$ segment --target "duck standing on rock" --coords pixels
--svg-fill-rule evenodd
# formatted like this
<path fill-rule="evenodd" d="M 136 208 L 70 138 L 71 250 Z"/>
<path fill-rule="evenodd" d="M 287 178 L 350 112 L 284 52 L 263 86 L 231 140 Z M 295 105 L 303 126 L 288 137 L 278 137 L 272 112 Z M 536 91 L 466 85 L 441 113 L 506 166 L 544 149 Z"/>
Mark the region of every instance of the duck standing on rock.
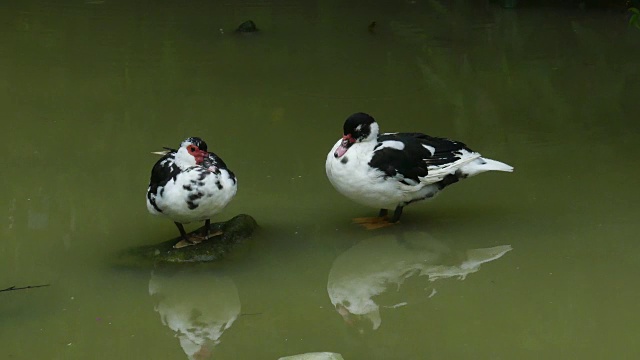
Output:
<path fill-rule="evenodd" d="M 420 133 L 389 133 L 379 134 L 379 126 L 372 116 L 364 113 L 355 113 L 345 120 L 343 137 L 337 141 L 327 156 L 326 163 L 326 173 L 333 186 L 342 194 L 356 202 L 380 209 L 379 217 L 354 219 L 358 223 L 369 229 L 384 227 L 397 222 L 400 218 L 404 206 L 414 202 L 431 198 L 446 187 L 463 179 L 487 171 L 498 171 L 513 172 L 513 167 L 498 161 L 484 158 L 461 142 L 431 136 Z M 393 215 L 387 219 L 388 209 L 394 209 Z"/>
<path fill-rule="evenodd" d="M 217 234 L 209 234 L 210 218 L 221 211 L 231 200 L 235 196 L 237 189 L 237 181 L 234 173 L 229 170 L 223 160 L 213 153 L 208 151 L 206 142 L 197 137 L 190 137 L 183 141 L 177 150 L 169 149 L 161 159 L 157 161 L 152 170 L 149 186 L 147 192 L 147 208 L 151 214 L 165 216 L 173 220 L 180 232 L 182 239 L 174 247 L 178 248 L 196 244 Z M 185 232 L 183 225 L 197 221 L 206 221 L 202 235 L 193 234 L 189 235 Z"/>

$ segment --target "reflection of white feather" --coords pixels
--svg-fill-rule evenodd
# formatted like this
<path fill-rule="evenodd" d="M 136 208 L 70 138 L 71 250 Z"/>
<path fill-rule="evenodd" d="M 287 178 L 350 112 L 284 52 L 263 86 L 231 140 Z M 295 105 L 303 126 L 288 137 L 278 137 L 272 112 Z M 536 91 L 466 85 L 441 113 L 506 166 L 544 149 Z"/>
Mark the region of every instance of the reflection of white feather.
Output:
<path fill-rule="evenodd" d="M 427 275 L 430 281 L 434 281 L 438 279 L 457 277 L 461 280 L 465 279 L 467 275 L 478 271 L 481 264 L 495 260 L 499 258 L 512 249 L 511 245 L 503 245 L 490 248 L 473 249 L 466 251 L 467 259 L 457 266 L 435 266 L 422 270 L 420 275 Z"/>
<path fill-rule="evenodd" d="M 316 352 L 312 353 L 308 353 L 289 356 L 279 358 L 278 360 L 343 360 L 343 358 L 340 354 L 336 353 L 326 352 Z"/>
<path fill-rule="evenodd" d="M 446 246 L 423 233 L 404 234 L 403 237 L 415 239 L 410 247 L 390 235 L 382 236 L 362 241 L 339 256 L 334 262 L 329 275 L 327 289 L 331 302 L 346 320 L 351 316 L 367 319 L 375 330 L 381 325 L 380 308 L 373 298 L 385 292 L 390 285 L 395 285 L 398 289 L 405 279 L 417 274 L 421 276 L 426 275 L 430 281 L 452 277 L 463 279 L 469 274 L 478 271 L 481 264 L 497 259 L 512 249 L 507 245 L 483 249 L 474 249 L 466 251 L 466 258 L 456 265 L 444 265 L 450 251 Z M 429 296 L 435 295 L 435 288 Z M 392 305 L 385 308 L 396 308 Z"/>
<path fill-rule="evenodd" d="M 374 330 L 380 326 L 381 322 L 378 304 L 371 298 L 384 292 L 391 283 L 398 288 L 405 279 L 420 271 L 421 264 L 425 262 L 430 263 L 436 261 L 439 254 L 448 250 L 431 241 L 426 251 L 414 251 L 398 245 L 397 241 L 391 235 L 364 240 L 339 256 L 334 262 L 329 275 L 327 289 L 332 303 L 340 309 L 344 308 L 349 314 L 368 319 L 372 324 Z"/>
<path fill-rule="evenodd" d="M 153 274 L 149 283 L 149 293 L 158 300 L 155 309 L 160 315 L 163 323 L 175 332 L 186 355 L 191 359 L 204 347 L 210 349 L 218 344 L 224 331 L 229 329 L 241 311 L 240 302 L 237 289 L 233 281 L 225 277 L 220 277 L 206 273 L 199 273 L 192 271 L 184 271 L 171 275 Z"/>

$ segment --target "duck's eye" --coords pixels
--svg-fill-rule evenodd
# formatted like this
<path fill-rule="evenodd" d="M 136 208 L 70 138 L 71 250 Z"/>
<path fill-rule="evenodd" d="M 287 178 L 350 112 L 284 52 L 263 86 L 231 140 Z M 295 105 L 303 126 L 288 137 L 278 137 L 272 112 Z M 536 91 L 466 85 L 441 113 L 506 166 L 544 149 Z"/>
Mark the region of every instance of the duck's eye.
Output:
<path fill-rule="evenodd" d="M 191 146 L 188 148 L 189 152 L 195 152 L 196 150 L 197 149 L 193 146 Z"/>

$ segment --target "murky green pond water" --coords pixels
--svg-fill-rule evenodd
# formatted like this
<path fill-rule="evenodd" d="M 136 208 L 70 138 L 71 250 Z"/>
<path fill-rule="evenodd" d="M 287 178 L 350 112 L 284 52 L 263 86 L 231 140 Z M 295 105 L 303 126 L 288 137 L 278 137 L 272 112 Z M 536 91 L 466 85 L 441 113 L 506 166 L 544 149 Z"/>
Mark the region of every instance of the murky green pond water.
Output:
<path fill-rule="evenodd" d="M 315 351 L 337 352 L 347 359 L 630 359 L 640 357 L 637 276 L 640 272 L 638 135 L 640 112 L 640 31 L 628 27 L 624 12 L 530 8 L 509 10 L 462 1 L 237 1 L 71 1 L 25 0 L 0 3 L 0 108 L 2 163 L 0 203 L 0 288 L 50 283 L 50 287 L 0 293 L 0 359 L 269 359 Z M 343 120 L 356 110 L 372 113 L 385 131 L 420 131 L 461 140 L 488 156 L 514 165 L 514 174 L 488 173 L 455 185 L 431 202 L 408 206 L 399 226 L 369 232 L 350 223 L 352 218 L 375 215 L 376 211 L 351 202 L 334 191 L 324 174 L 324 157 L 341 134 Z M 234 255 L 216 266 L 173 269 L 121 268 L 112 263 L 113 254 L 128 247 L 157 243 L 178 235 L 173 223 L 147 214 L 145 193 L 155 151 L 193 135 L 202 136 L 239 177 L 238 196 L 216 220 L 225 220 L 241 212 L 253 215 L 262 229 Z M 233 28 L 251 18 L 263 32 L 254 36 L 235 36 Z M 375 35 L 366 26 L 375 19 Z"/>

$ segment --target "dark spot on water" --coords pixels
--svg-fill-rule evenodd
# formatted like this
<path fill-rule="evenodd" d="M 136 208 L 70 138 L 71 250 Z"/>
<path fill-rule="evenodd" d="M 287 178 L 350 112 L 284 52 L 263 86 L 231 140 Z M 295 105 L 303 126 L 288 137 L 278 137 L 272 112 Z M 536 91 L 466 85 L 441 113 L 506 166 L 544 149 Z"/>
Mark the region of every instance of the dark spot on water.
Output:
<path fill-rule="evenodd" d="M 376 21 L 372 21 L 369 25 L 368 28 L 368 32 L 372 34 L 376 33 L 375 32 L 375 29 L 377 24 Z"/>

